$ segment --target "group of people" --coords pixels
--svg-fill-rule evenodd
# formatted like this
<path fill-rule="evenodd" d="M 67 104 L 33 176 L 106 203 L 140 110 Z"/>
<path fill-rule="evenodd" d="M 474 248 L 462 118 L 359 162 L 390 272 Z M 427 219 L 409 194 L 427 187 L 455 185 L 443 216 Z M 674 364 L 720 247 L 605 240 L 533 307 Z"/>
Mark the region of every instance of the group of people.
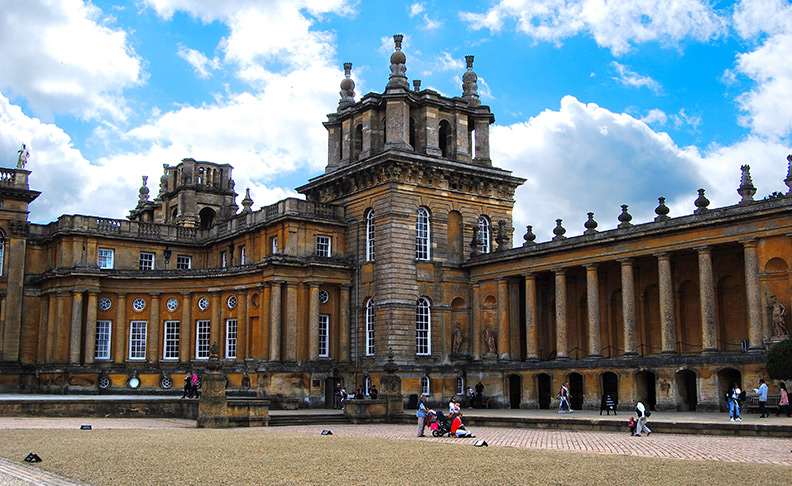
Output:
<path fill-rule="evenodd" d="M 747 398 L 747 390 L 741 390 L 738 383 L 732 383 L 730 390 L 726 393 L 726 398 L 731 422 L 738 422 L 742 421 L 740 414 L 743 405 Z M 760 377 L 758 388 L 754 388 L 754 391 L 757 395 L 760 415 L 759 418 L 767 418 L 771 413 L 766 409 L 767 405 L 769 388 L 764 379 Z M 778 412 L 776 416 L 783 414 L 788 417 L 792 416 L 790 411 L 789 396 L 784 382 L 779 383 L 779 392 L 780 396 L 778 404 Z"/>
<path fill-rule="evenodd" d="M 198 375 L 191 371 L 184 377 L 184 389 L 183 394 L 181 398 L 199 398 L 199 380 Z"/>
<path fill-rule="evenodd" d="M 479 381 L 475 386 L 475 393 L 472 387 L 467 387 L 467 392 L 469 403 L 469 408 L 484 408 L 484 385 Z"/>
<path fill-rule="evenodd" d="M 349 399 L 362 399 L 366 398 L 366 393 L 361 385 L 359 386 L 352 395 L 349 395 L 344 387 L 343 387 L 339 381 L 336 385 L 334 396 L 334 409 L 342 409 L 343 411 L 345 401 Z M 378 391 L 375 385 L 372 383 L 368 391 L 369 398 L 373 399 L 377 399 L 378 395 Z"/>
<path fill-rule="evenodd" d="M 476 437 L 469 431 L 468 431 L 462 422 L 462 417 L 461 406 L 457 400 L 456 396 L 452 396 L 448 405 L 448 418 L 451 422 L 450 435 L 457 437 Z M 417 437 L 425 437 L 424 431 L 427 425 L 427 419 L 437 415 L 435 411 L 428 408 L 426 404 L 426 396 L 422 394 L 419 399 L 418 408 L 416 415 L 418 423 Z"/>

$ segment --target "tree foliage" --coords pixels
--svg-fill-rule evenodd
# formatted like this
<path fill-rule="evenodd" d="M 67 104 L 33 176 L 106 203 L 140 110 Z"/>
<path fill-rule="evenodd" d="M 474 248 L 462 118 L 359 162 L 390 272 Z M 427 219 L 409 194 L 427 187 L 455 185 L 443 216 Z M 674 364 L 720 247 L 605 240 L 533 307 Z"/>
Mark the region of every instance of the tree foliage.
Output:
<path fill-rule="evenodd" d="M 776 344 L 768 351 L 767 370 L 768 374 L 771 379 L 784 380 L 792 379 L 792 338 L 788 338 Z"/>

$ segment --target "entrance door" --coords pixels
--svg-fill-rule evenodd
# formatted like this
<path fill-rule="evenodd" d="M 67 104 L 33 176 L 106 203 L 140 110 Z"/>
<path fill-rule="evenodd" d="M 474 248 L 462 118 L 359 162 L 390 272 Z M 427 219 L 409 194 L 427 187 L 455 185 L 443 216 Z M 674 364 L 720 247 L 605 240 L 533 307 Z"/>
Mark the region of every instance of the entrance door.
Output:
<path fill-rule="evenodd" d="M 519 409 L 521 401 L 521 384 L 522 380 L 521 376 L 517 375 L 509 375 L 509 390 L 510 408 L 515 409 Z"/>
<path fill-rule="evenodd" d="M 328 377 L 325 381 L 325 408 L 334 408 L 335 404 L 334 405 L 336 384 L 340 382 L 337 378 L 332 377 Z"/>
<path fill-rule="evenodd" d="M 606 372 L 602 374 L 602 388 L 603 396 L 610 396 L 614 403 L 618 407 L 619 400 L 618 387 L 618 378 L 616 374 L 612 372 Z"/>
<path fill-rule="evenodd" d="M 536 377 L 537 389 L 537 397 L 540 409 L 549 409 L 551 401 L 551 379 L 549 375 L 545 374 L 541 374 Z"/>

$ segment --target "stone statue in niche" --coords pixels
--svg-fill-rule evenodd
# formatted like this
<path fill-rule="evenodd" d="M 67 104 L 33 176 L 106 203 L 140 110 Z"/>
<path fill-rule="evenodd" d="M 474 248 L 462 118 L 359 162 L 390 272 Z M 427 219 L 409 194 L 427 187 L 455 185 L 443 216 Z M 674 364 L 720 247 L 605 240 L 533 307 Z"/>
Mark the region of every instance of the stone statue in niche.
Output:
<path fill-rule="evenodd" d="M 461 347 L 463 340 L 463 333 L 461 327 L 461 323 L 458 321 L 456 321 L 452 336 L 452 347 L 454 355 L 459 355 Z"/>
<path fill-rule="evenodd" d="M 486 344 L 488 354 L 496 354 L 496 343 L 495 332 L 492 327 L 488 326 L 483 330 L 485 344 Z"/>
<path fill-rule="evenodd" d="M 789 334 L 785 322 L 786 307 L 773 295 L 770 299 L 770 304 L 772 311 L 773 332 L 773 336 L 785 336 Z"/>

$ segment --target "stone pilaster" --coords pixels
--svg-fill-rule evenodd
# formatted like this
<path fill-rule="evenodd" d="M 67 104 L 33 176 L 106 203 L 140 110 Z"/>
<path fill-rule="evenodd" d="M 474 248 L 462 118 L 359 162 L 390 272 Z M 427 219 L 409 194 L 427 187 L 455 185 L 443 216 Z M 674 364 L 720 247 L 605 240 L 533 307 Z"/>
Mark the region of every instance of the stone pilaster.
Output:
<path fill-rule="evenodd" d="M 179 349 L 180 362 L 185 363 L 189 363 L 192 355 L 191 347 L 192 341 L 192 331 L 193 327 L 192 318 L 192 295 L 188 292 L 180 293 L 182 298 L 181 309 L 180 338 Z"/>
<path fill-rule="evenodd" d="M 274 280 L 271 285 L 270 312 L 270 354 L 269 359 L 272 361 L 281 361 L 281 323 L 282 315 L 281 296 L 282 280 Z"/>
<path fill-rule="evenodd" d="M 508 279 L 504 278 L 500 278 L 497 282 L 498 286 L 498 343 L 499 359 L 504 360 L 510 360 L 510 345 L 509 320 L 508 285 Z"/>
<path fill-rule="evenodd" d="M 748 318 L 749 348 L 749 352 L 760 352 L 764 351 L 763 337 L 763 327 L 760 286 L 759 281 L 759 269 L 757 249 L 757 244 L 756 240 L 751 240 L 743 243 L 744 247 L 745 273 L 745 283 Z"/>
<path fill-rule="evenodd" d="M 599 304 L 599 289 L 598 270 L 596 264 L 586 265 L 587 300 L 589 349 L 587 358 L 592 359 L 598 359 L 602 357 L 601 352 L 601 334 Z"/>
<path fill-rule="evenodd" d="M 676 354 L 676 342 L 674 312 L 673 297 L 673 286 L 670 254 L 666 253 L 661 253 L 657 255 L 658 261 L 658 270 L 659 302 L 661 333 L 661 345 L 662 349 L 661 354 Z"/>
<path fill-rule="evenodd" d="M 638 355 L 636 348 L 636 322 L 633 269 L 632 260 L 628 259 L 620 260 L 621 266 L 622 294 L 622 305 L 624 332 L 624 357 L 634 357 Z"/>
<path fill-rule="evenodd" d="M 123 363 L 127 354 L 126 343 L 127 336 L 126 313 L 127 297 L 125 293 L 117 293 L 117 303 L 116 320 L 113 329 L 113 337 L 114 359 L 115 363 Z"/>
<path fill-rule="evenodd" d="M 88 300 L 86 312 L 86 330 L 84 343 L 85 355 L 85 364 L 93 364 L 95 360 L 95 348 L 96 328 L 98 296 L 98 292 L 94 291 L 88 291 Z"/>
<path fill-rule="evenodd" d="M 243 362 L 249 355 L 248 343 L 249 339 L 248 337 L 249 331 L 248 326 L 249 324 L 248 311 L 250 307 L 250 294 L 249 290 L 245 289 L 240 291 L 238 298 L 240 300 L 239 317 L 237 324 L 237 353 L 236 362 Z"/>
<path fill-rule="evenodd" d="M 702 335 L 702 353 L 715 353 L 718 351 L 715 307 L 715 302 L 712 265 L 711 256 L 711 249 L 708 247 L 698 247 L 698 254 L 700 299 Z"/>
<path fill-rule="evenodd" d="M 297 297 L 297 282 L 286 282 L 286 314 L 284 334 L 285 334 L 285 353 L 282 358 L 287 361 L 297 361 L 297 329 L 298 325 L 297 316 L 298 312 L 297 305 L 298 300 Z M 317 333 L 318 331 L 318 323 L 317 325 Z"/>
<path fill-rule="evenodd" d="M 536 299 L 536 278 L 534 273 L 529 273 L 525 275 L 525 295 L 526 300 L 525 304 L 526 326 L 526 351 L 527 359 L 531 361 L 539 361 L 538 350 L 538 313 Z"/>
<path fill-rule="evenodd" d="M 150 363 L 156 363 L 161 359 L 160 346 L 160 330 L 161 326 L 160 313 L 160 293 L 150 293 L 150 321 L 148 326 L 147 347 L 147 361 Z"/>
<path fill-rule="evenodd" d="M 309 334 L 308 338 L 309 346 L 309 360 L 315 361 L 319 359 L 319 289 L 321 282 L 317 281 L 308 281 L 309 289 Z"/>
<path fill-rule="evenodd" d="M 221 344 L 221 340 L 223 323 L 222 318 L 223 302 L 221 302 L 221 293 L 219 289 L 209 289 L 211 305 L 210 322 L 210 338 L 211 342 Z"/>
<path fill-rule="evenodd" d="M 81 291 L 74 291 L 72 295 L 72 306 L 70 322 L 69 356 L 68 361 L 71 364 L 80 364 L 81 347 L 82 341 L 83 295 Z"/>
<path fill-rule="evenodd" d="M 339 305 L 340 311 L 339 336 L 339 345 L 340 353 L 339 358 L 342 363 L 348 363 L 350 359 L 350 315 L 349 311 L 350 305 L 350 290 L 351 286 L 348 284 L 342 284 L 340 293 L 341 295 L 341 301 Z"/>
<path fill-rule="evenodd" d="M 478 281 L 473 284 L 473 299 L 472 306 L 473 310 L 472 317 L 472 326 L 473 330 L 472 335 L 473 339 L 472 340 L 473 347 L 472 352 L 474 359 L 481 359 L 481 339 L 483 331 L 481 325 L 481 315 L 480 294 L 481 285 Z"/>
<path fill-rule="evenodd" d="M 58 311 L 60 304 L 60 292 L 52 291 L 48 294 L 49 300 L 49 306 L 47 318 L 46 351 L 45 362 L 50 363 L 56 362 L 57 358 L 57 345 L 58 323 Z"/>
<path fill-rule="evenodd" d="M 564 269 L 554 269 L 555 277 L 555 298 L 556 334 L 556 360 L 565 360 L 569 359 L 568 354 L 566 309 L 567 304 L 566 275 Z"/>

